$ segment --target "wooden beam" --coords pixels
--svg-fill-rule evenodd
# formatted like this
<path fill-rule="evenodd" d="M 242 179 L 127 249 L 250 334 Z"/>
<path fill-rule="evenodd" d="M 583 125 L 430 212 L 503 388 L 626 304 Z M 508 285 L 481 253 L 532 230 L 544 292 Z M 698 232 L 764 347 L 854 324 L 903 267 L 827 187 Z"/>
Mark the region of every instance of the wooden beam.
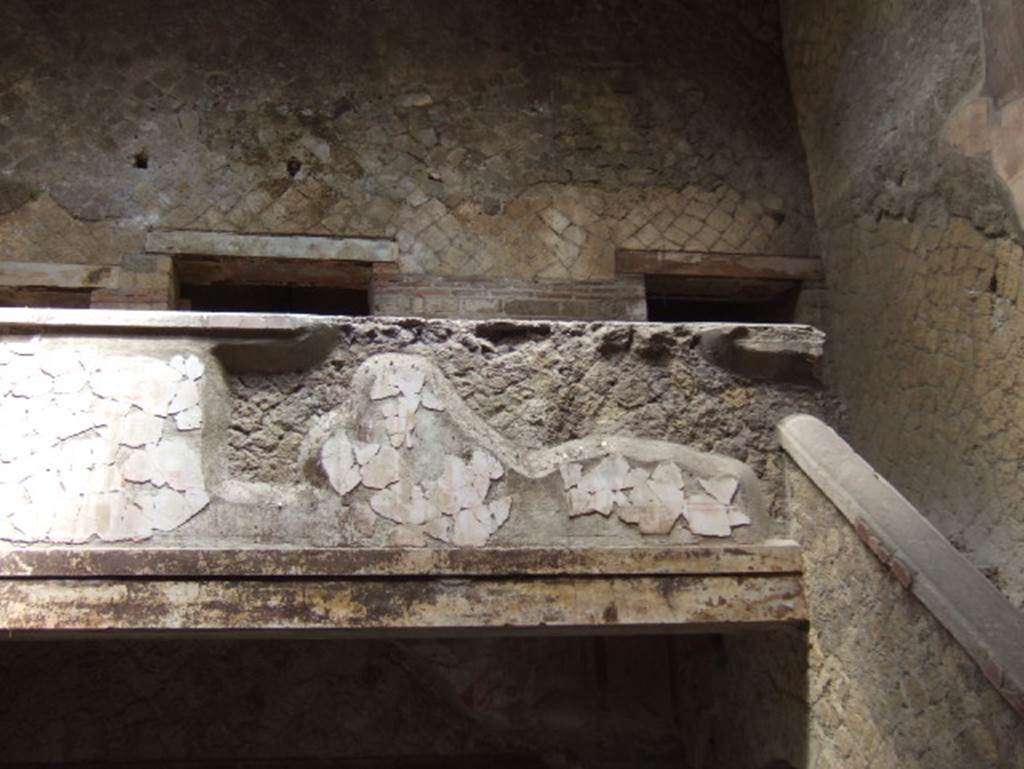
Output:
<path fill-rule="evenodd" d="M 621 249 L 616 252 L 615 259 L 616 272 L 627 274 L 664 275 L 745 279 L 764 279 L 798 281 L 821 280 L 822 274 L 820 258 L 809 256 L 786 256 L 687 251 L 634 250 Z"/>

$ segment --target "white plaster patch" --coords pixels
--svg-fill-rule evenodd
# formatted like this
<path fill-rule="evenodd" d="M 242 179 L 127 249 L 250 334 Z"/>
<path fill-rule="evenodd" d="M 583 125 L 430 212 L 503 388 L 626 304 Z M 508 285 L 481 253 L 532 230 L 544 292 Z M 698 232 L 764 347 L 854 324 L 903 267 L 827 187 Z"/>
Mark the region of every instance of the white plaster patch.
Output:
<path fill-rule="evenodd" d="M 622 522 L 638 527 L 641 533 L 647 535 L 666 535 L 672 531 L 680 517 L 684 517 L 691 532 L 704 536 L 731 537 L 733 527 L 750 524 L 750 517 L 733 503 L 739 484 L 735 478 L 724 476 L 697 480 L 702 492 L 690 495 L 686 491 L 687 477 L 674 462 L 661 462 L 649 473 L 641 467 L 632 467 L 624 457 L 610 454 L 586 471 L 580 463 L 565 463 L 559 466 L 563 489 L 567 492 L 571 517 L 598 513 L 609 517 L 614 511 Z"/>
<path fill-rule="evenodd" d="M 728 508 L 712 496 L 705 494 L 698 494 L 688 497 L 685 512 L 689 529 L 695 534 L 707 536 L 727 537 L 731 535 L 731 528 L 729 520 Z"/>
<path fill-rule="evenodd" d="M 203 425 L 198 383 L 205 370 L 196 355 L 176 356 L 171 363 L 147 356 L 104 356 L 94 351 L 47 350 L 38 345 L 19 349 L 4 344 L 4 365 L 0 370 L 0 391 L 11 395 L 0 404 L 0 420 L 7 435 L 17 439 L 0 447 L 0 540 L 80 542 L 95 538 L 102 540 L 144 539 L 155 531 L 175 528 L 208 504 L 203 478 L 199 436 L 190 433 Z"/>
<path fill-rule="evenodd" d="M 391 446 L 381 446 L 379 450 L 361 469 L 361 479 L 364 486 L 373 489 L 382 489 L 395 482 L 399 479 L 401 468 L 401 458 L 398 452 Z"/>
<path fill-rule="evenodd" d="M 347 436 L 343 431 L 332 436 L 324 445 L 321 452 L 321 464 L 331 485 L 339 495 L 344 496 L 357 487 L 360 482 L 360 473 L 356 463 L 352 445 Z"/>

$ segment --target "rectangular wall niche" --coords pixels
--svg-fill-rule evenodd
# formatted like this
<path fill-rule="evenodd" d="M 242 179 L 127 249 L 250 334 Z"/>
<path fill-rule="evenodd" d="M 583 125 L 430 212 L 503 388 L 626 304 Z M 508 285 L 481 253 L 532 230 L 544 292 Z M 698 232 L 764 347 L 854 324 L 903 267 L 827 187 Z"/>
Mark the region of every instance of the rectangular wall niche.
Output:
<path fill-rule="evenodd" d="M 802 288 L 821 280 L 820 261 L 815 257 L 676 251 L 619 250 L 616 254 L 616 271 L 625 274 L 644 275 L 648 320 L 659 322 L 704 322 L 793 323 Z"/>
<path fill-rule="evenodd" d="M 87 288 L 79 289 L 69 288 L 29 287 L 19 287 L 17 288 L 0 288 L 0 307 L 12 308 L 17 307 L 79 309 L 88 308 L 91 302 L 92 290 Z"/>
<path fill-rule="evenodd" d="M 648 275 L 645 280 L 648 320 L 656 322 L 728 322 L 751 323 L 792 323 L 801 286 L 799 282 L 775 280 L 735 279 Z"/>
<path fill-rule="evenodd" d="M 369 295 L 372 271 L 369 265 L 352 263 L 330 264 L 308 260 L 279 260 L 262 258 L 185 256 L 174 258 L 178 309 L 208 312 L 306 313 L 311 314 L 364 316 L 370 314 Z"/>
<path fill-rule="evenodd" d="M 302 235 L 254 235 L 218 232 L 188 231 L 155 231 L 147 239 L 147 252 L 169 255 L 173 262 L 178 309 L 211 312 L 299 313 L 361 316 L 370 314 L 372 280 L 375 268 L 392 267 L 397 258 L 396 244 L 389 240 Z"/>

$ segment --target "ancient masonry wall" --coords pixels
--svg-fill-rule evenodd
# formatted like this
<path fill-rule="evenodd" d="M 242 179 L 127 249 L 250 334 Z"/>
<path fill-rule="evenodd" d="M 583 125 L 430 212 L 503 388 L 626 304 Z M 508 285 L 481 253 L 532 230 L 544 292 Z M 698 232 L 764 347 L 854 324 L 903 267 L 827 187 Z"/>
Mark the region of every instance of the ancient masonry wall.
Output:
<path fill-rule="evenodd" d="M 829 373 L 846 406 L 853 445 L 984 570 L 1017 606 L 1024 606 L 1024 564 L 1018 554 L 1024 538 L 1024 488 L 1021 459 L 1024 454 L 1024 366 L 1018 353 L 1023 335 L 1020 222 L 1007 183 L 1020 184 L 1008 158 L 1023 151 L 1011 129 L 992 136 L 961 113 L 980 99 L 1011 125 L 1019 89 L 1019 56 L 1010 55 L 1001 37 L 1019 31 L 1020 15 L 1011 2 L 970 3 L 810 2 L 787 3 L 784 14 L 785 45 L 793 92 L 808 158 L 829 298 L 825 326 L 830 338 Z"/>
<path fill-rule="evenodd" d="M 821 349 L 821 333 L 808 328 L 765 329 L 690 325 L 327 319 L 320 321 L 236 315 L 220 337 L 204 327 L 209 320 L 185 316 L 203 336 L 185 338 L 149 329 L 93 326 L 92 334 L 35 326 L 30 334 L 10 334 L 0 346 L 0 410 L 13 442 L 0 453 L 0 541 L 23 543 L 141 542 L 175 547 L 268 545 L 347 546 L 552 546 L 559 543 L 682 543 L 727 538 L 747 544 L 782 534 L 781 479 L 774 457 L 774 425 L 798 410 L 828 416 L 831 403 L 821 390 L 788 376 L 812 367 Z M 773 381 L 754 381 L 734 372 L 746 354 L 776 362 Z"/>
<path fill-rule="evenodd" d="M 810 615 L 808 637 L 788 633 L 777 638 L 771 653 L 760 636 L 729 636 L 725 647 L 736 677 L 732 689 L 741 698 L 755 692 L 768 692 L 760 707 L 770 703 L 781 724 L 803 723 L 807 731 L 805 740 L 786 743 L 787 733 L 765 718 L 732 745 L 740 758 L 750 750 L 741 740 L 752 737 L 761 750 L 814 769 L 895 769 L 900 768 L 1011 767 L 1024 765 L 1024 736 L 1019 716 L 988 681 L 981 670 L 937 620 L 873 555 L 842 515 L 800 469 L 787 458 L 785 468 L 787 509 L 794 537 L 803 544 L 806 586 Z M 781 661 L 766 667 L 762 661 L 768 652 Z M 730 707 L 743 711 L 742 699 Z"/>
<path fill-rule="evenodd" d="M 802 152 L 789 100 L 775 4 L 751 0 L 582 4 L 573 2 L 445 3 L 310 0 L 298 3 L 185 2 L 144 6 L 130 1 L 73 3 L 12 1 L 0 11 L 0 251 L 9 284 L 89 286 L 94 306 L 158 308 L 172 302 L 172 259 L 145 253 L 145 231 L 156 228 L 373 236 L 398 241 L 400 277 L 389 284 L 379 311 L 439 315 L 531 315 L 631 319 L 642 313 L 634 282 L 613 283 L 616 247 L 809 255 L 814 218 Z M 521 307 L 482 288 L 507 280 L 540 293 L 543 307 Z M 617 294 L 613 302 L 595 301 L 594 285 Z M 440 292 L 429 280 L 440 276 L 453 280 Z"/>

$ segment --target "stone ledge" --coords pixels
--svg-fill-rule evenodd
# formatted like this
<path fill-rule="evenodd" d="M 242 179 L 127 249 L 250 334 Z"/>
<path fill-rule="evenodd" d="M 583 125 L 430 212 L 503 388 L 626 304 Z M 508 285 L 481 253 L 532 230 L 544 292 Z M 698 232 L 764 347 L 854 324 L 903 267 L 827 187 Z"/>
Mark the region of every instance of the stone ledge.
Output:
<path fill-rule="evenodd" d="M 398 256 L 398 248 L 395 241 L 383 239 L 355 238 L 303 235 L 265 235 L 210 231 L 172 230 L 154 230 L 147 235 L 146 253 L 174 255 L 247 257 L 336 261 L 395 262 Z"/>
<path fill-rule="evenodd" d="M 278 577 L 456 577 L 665 575 L 790 574 L 802 572 L 801 548 L 794 542 L 780 540 L 758 545 L 671 547 L 423 549 L 317 548 L 168 549 L 164 548 L 77 548 L 13 549 L 0 554 L 0 579 L 37 578 L 155 577 L 164 578 L 220 577 L 253 578 Z"/>
<path fill-rule="evenodd" d="M 0 581 L 0 628 L 7 636 L 48 638 L 84 634 L 195 633 L 250 633 L 285 632 L 291 638 L 307 634 L 399 636 L 515 635 L 713 632 L 779 627 L 805 622 L 807 614 L 799 574 L 766 576 L 713 575 L 709 576 L 561 577 L 532 576 L 515 578 L 463 579 L 400 578 L 383 579 L 315 580 L 291 578 L 268 580 L 169 580 L 165 579 L 75 580 L 22 579 Z"/>
<path fill-rule="evenodd" d="M 978 664 L 986 676 L 1021 716 L 1024 717 L 1024 616 L 897 491 L 828 426 L 809 415 L 794 415 L 783 420 L 777 429 L 782 447 L 853 525 L 860 538 L 892 572 L 894 577 L 926 606 Z"/>
<path fill-rule="evenodd" d="M 697 336 L 715 332 L 727 334 L 746 329 L 744 345 L 752 349 L 764 345 L 764 351 L 776 353 L 789 352 L 820 357 L 825 334 L 812 326 L 801 324 L 767 324 L 715 322 L 701 322 L 672 324 L 643 321 L 579 321 L 496 319 L 431 319 L 412 316 L 333 316 L 298 314 L 249 313 L 213 313 L 157 310 L 123 310 L 0 308 L 0 333 L 11 330 L 74 331 L 88 330 L 145 334 L 153 332 L 179 331 L 188 334 L 206 335 L 221 332 L 301 332 L 340 325 L 414 322 L 428 325 L 469 328 L 489 323 L 499 323 L 510 328 L 569 327 L 604 327 L 685 328 Z"/>

